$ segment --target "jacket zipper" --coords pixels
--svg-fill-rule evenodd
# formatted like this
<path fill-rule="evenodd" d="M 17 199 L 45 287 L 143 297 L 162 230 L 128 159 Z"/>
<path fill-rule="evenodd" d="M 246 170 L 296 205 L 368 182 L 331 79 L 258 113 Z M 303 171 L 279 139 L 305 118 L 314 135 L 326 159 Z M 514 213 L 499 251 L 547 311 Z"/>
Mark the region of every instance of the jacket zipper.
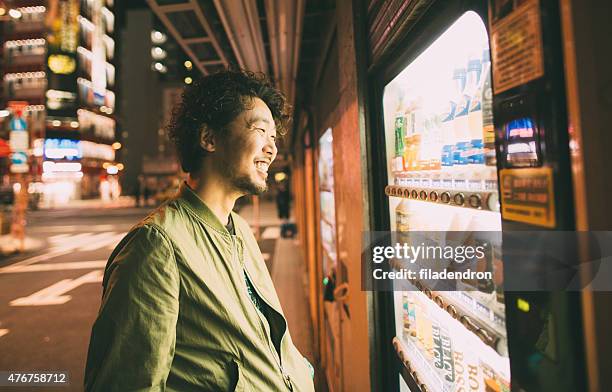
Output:
<path fill-rule="evenodd" d="M 293 389 L 290 376 L 285 373 L 280 357 L 280 353 L 277 353 L 270 336 L 266 331 L 264 323 L 263 316 L 250 297 L 247 301 L 251 303 L 260 321 L 260 334 L 267 343 L 268 347 L 276 361 L 282 376 L 287 383 L 290 390 L 292 391 Z M 244 274 L 249 280 L 253 289 L 254 289 L 262 301 L 266 303 L 273 311 L 276 311 L 265 299 L 258 290 L 255 285 L 244 264 L 239 261 Z M 248 296 L 248 289 L 246 286 L 246 282 L 242 278 L 245 291 Z M 279 344 L 279 348 L 282 346 L 283 335 Z M 285 332 L 287 329 L 287 324 L 283 317 L 285 325 Z M 234 236 L 232 236 L 232 242 L 235 242 Z M 234 252 L 231 253 L 234 257 Z M 235 245 L 233 249 L 236 249 Z"/>

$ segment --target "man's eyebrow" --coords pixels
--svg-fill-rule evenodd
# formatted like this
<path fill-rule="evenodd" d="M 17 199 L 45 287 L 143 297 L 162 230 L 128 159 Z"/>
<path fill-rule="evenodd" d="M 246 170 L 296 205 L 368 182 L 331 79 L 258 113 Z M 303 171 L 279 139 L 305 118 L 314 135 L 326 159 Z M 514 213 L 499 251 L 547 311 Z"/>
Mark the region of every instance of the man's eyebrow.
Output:
<path fill-rule="evenodd" d="M 269 125 L 270 123 L 270 121 L 264 117 L 256 116 L 257 117 L 252 117 L 248 119 L 247 120 L 247 124 L 250 125 L 260 121 L 265 123 Z"/>

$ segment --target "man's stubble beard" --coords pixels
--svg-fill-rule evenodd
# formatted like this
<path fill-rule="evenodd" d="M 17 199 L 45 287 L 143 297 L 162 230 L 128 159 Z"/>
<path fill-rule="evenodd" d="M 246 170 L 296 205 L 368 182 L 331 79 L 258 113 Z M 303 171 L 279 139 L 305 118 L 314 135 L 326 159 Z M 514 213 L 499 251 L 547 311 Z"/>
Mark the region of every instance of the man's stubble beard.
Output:
<path fill-rule="evenodd" d="M 253 182 L 249 175 L 246 174 L 242 175 L 236 172 L 233 164 L 228 164 L 223 166 L 223 174 L 229 181 L 232 187 L 239 191 L 248 195 L 260 195 L 266 192 L 268 188 L 266 184 L 262 186 L 257 184 Z"/>

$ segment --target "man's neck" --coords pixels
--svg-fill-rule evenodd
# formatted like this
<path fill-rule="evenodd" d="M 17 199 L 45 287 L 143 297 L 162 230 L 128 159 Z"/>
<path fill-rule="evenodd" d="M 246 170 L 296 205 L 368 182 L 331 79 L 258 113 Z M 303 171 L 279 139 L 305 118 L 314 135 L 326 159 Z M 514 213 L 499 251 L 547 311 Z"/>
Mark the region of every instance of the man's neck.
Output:
<path fill-rule="evenodd" d="M 219 220 L 224 225 L 228 224 L 230 214 L 235 204 L 235 202 L 241 195 L 234 190 L 231 190 L 227 183 L 217 176 L 211 173 L 203 175 L 190 175 L 187 182 L 190 187 L 200 198 Z"/>

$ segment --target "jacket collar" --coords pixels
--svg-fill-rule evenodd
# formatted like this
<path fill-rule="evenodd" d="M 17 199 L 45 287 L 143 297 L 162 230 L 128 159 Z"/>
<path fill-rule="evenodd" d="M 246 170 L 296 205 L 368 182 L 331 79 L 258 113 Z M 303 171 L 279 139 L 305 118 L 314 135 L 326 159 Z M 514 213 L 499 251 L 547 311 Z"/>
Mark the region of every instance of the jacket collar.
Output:
<path fill-rule="evenodd" d="M 182 183 L 179 193 L 179 198 L 186 202 L 191 209 L 206 223 L 211 226 L 216 230 L 227 235 L 229 235 L 227 228 L 222 224 L 218 218 L 203 201 L 185 182 Z M 235 213 L 231 212 L 232 216 Z"/>

